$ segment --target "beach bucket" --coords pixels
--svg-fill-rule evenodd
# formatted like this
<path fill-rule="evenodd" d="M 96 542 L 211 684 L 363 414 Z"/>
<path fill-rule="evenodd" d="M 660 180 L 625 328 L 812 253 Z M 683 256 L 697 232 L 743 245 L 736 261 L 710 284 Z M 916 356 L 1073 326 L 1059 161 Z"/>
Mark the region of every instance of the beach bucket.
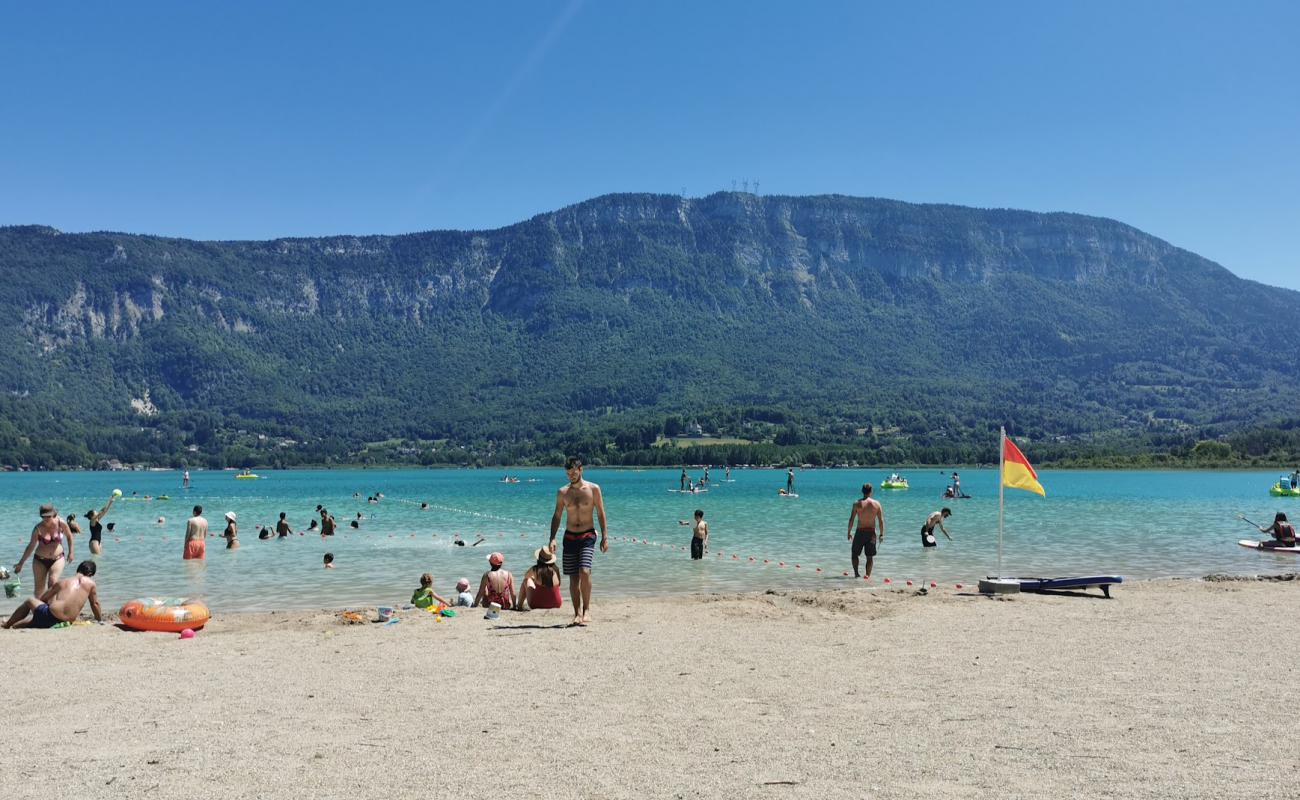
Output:
<path fill-rule="evenodd" d="M 393 619 L 395 615 L 395 609 L 391 607 L 378 607 L 378 622 L 387 622 Z"/>
<path fill-rule="evenodd" d="M 4 584 L 5 597 L 12 598 L 17 596 L 17 592 L 21 585 L 19 581 L 15 579 Z"/>

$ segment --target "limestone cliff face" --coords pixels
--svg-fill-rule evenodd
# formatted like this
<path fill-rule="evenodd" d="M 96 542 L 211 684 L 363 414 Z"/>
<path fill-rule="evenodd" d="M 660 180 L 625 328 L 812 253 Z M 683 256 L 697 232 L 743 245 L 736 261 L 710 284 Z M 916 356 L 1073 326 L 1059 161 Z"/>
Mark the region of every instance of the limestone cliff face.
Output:
<path fill-rule="evenodd" d="M 184 315 L 235 335 L 256 332 L 261 320 L 289 317 L 362 318 L 424 325 L 452 309 L 481 309 L 509 317 L 528 318 L 558 294 L 596 290 L 626 300 L 645 293 L 726 313 L 767 308 L 816 312 L 831 299 L 853 298 L 903 304 L 925 296 L 908 284 L 985 285 L 1003 276 L 1020 275 L 1046 284 L 1151 287 L 1233 279 L 1223 268 L 1115 221 L 1077 215 L 977 209 L 836 196 L 774 197 L 722 193 L 699 199 L 657 195 L 614 195 L 598 198 L 491 232 L 422 232 L 403 236 L 348 236 L 254 242 L 202 242 L 107 233 L 72 235 L 37 227 L 0 229 L 0 269 L 26 288 L 8 310 L 28 341 L 45 352 L 90 339 L 126 340 L 171 315 Z"/>

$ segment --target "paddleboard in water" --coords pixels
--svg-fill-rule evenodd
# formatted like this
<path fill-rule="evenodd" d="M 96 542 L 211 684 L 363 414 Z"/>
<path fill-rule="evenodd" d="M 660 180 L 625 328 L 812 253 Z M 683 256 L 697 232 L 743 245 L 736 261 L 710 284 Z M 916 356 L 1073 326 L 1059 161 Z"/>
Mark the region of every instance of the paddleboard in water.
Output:
<path fill-rule="evenodd" d="M 792 498 L 797 498 L 800 496 L 796 493 L 789 493 L 779 490 L 777 495 L 781 497 Z"/>
<path fill-rule="evenodd" d="M 1280 547 L 1266 548 L 1260 547 L 1261 542 L 1253 540 L 1239 540 L 1238 544 L 1243 547 L 1252 549 L 1256 549 L 1267 552 L 1291 553 L 1295 554 L 1300 553 L 1300 546 L 1296 547 Z"/>
<path fill-rule="evenodd" d="M 1079 577 L 1044 578 L 1017 578 L 1022 592 L 1035 592 L 1086 589 L 1090 587 L 1097 587 L 1101 589 L 1106 597 L 1110 596 L 1109 591 L 1111 585 L 1123 582 L 1123 578 L 1119 576 L 1085 576 Z"/>
<path fill-rule="evenodd" d="M 669 488 L 668 493 L 675 493 L 692 494 L 707 493 L 709 489 L 684 490 L 680 489 L 676 490 L 670 489 Z"/>

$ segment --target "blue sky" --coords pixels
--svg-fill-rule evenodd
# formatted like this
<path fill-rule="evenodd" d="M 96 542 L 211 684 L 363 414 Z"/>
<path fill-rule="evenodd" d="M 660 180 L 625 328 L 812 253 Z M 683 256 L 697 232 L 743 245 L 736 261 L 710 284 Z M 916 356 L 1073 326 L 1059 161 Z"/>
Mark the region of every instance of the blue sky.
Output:
<path fill-rule="evenodd" d="M 835 193 L 981 206 L 1081 212 L 1119 219 L 1217 261 L 1243 277 L 1300 290 L 1300 4 L 1288 2 L 893 3 L 531 1 L 498 3 L 4 3 L 0 18 L 0 224 L 44 223 L 69 231 L 112 230 L 217 239 L 498 227 L 606 192 L 641 191 L 703 195 L 757 179 L 763 194 Z"/>

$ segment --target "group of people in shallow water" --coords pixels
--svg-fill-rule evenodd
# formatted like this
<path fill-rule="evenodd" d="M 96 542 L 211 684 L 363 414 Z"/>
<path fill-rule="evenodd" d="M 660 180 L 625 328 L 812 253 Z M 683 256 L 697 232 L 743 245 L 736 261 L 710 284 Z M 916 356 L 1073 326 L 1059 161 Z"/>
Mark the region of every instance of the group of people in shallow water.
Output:
<path fill-rule="evenodd" d="M 568 483 L 557 490 L 548 543 L 533 552 L 533 562 L 517 585 L 500 551 L 487 555 L 488 568 L 480 578 L 477 593 L 471 595 L 469 579 L 458 580 L 454 600 L 435 593 L 432 574 L 424 574 L 411 602 L 424 608 L 435 603 L 489 608 L 489 617 L 501 610 L 555 609 L 563 606 L 563 577 L 568 578 L 574 625 L 586 625 L 590 620 L 594 552 L 609 552 L 607 520 L 600 486 L 584 479 L 582 459 L 570 458 L 564 463 Z M 40 520 L 13 572 L 20 573 L 30 557 L 37 590 L 7 620 L 3 627 L 47 627 L 75 620 L 88 601 L 97 620 L 102 620 L 95 581 L 96 563 L 83 560 L 73 577 L 62 579 L 63 568 L 74 558 L 74 535 L 81 532 L 74 514 L 63 519 L 52 504 L 40 506 Z M 870 577 L 877 550 L 885 538 L 884 510 L 873 496 L 873 484 L 866 483 L 850 511 L 847 534 L 854 577 Z M 182 557 L 187 560 L 204 559 L 210 534 L 202 506 L 196 505 L 187 523 Z M 692 529 L 691 559 L 701 560 L 708 547 L 710 533 L 703 508 L 695 511 L 692 520 L 678 520 Z M 1259 528 L 1275 538 L 1259 545 L 1263 548 L 1296 547 L 1295 528 L 1280 511 L 1271 526 Z M 928 514 L 920 530 L 922 547 L 936 547 L 935 528 L 952 541 L 944 523 L 953 513 L 947 506 Z M 102 552 L 103 519 L 113 507 L 116 491 L 102 508 L 85 512 L 91 532 L 90 549 L 95 554 Z M 336 535 L 337 523 L 326 507 L 318 505 L 308 528 L 296 534 L 317 533 L 324 537 Z M 282 511 L 273 529 L 261 525 L 259 539 L 286 538 L 295 532 Z M 225 512 L 225 528 L 220 535 L 229 550 L 239 547 L 237 513 Z M 459 546 L 479 546 L 485 538 L 467 544 L 458 534 L 453 543 Z M 326 553 L 323 566 L 334 569 L 333 553 Z M 359 511 L 351 526 L 357 528 L 364 517 Z M 366 498 L 371 504 L 381 501 L 382 493 Z M 956 473 L 951 489 L 960 492 Z"/>
<path fill-rule="evenodd" d="M 210 535 L 208 520 L 203 516 L 204 508 L 200 505 L 194 505 L 191 517 L 187 520 L 182 555 L 183 560 L 203 560 L 206 556 L 206 540 Z M 316 511 L 320 520 L 313 518 L 305 530 L 296 531 L 299 535 L 316 534 L 326 537 L 336 535 L 337 522 L 332 514 L 324 506 L 316 505 Z M 281 512 L 273 529 L 262 524 L 258 533 L 258 540 L 285 539 L 295 532 L 287 519 L 287 512 Z M 223 514 L 225 525 L 219 537 L 225 540 L 227 549 L 239 548 L 237 512 L 228 511 Z M 349 524 L 354 529 L 359 528 L 364 515 L 360 511 Z"/>

